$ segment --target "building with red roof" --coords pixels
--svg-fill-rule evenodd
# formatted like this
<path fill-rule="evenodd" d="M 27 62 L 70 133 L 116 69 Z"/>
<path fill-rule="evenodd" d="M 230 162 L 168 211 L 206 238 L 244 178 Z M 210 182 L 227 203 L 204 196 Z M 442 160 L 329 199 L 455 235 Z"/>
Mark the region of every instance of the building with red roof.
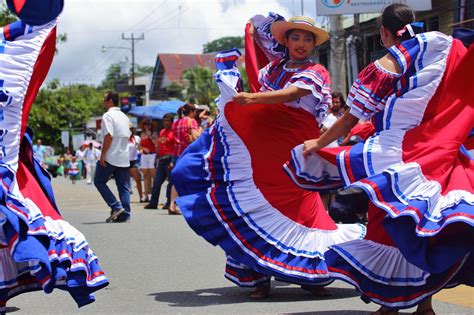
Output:
<path fill-rule="evenodd" d="M 164 53 L 162 54 L 158 54 L 150 87 L 149 94 L 150 100 L 161 100 L 169 98 L 166 89 L 172 82 L 183 84 L 182 75 L 185 70 L 196 67 L 206 67 L 214 71 L 215 69 L 215 61 L 214 63 L 215 53 L 199 54 L 174 54 Z"/>
<path fill-rule="evenodd" d="M 208 54 L 159 54 L 158 53 L 150 88 L 150 99 L 155 100 L 160 100 L 168 98 L 165 88 L 171 84 L 172 82 L 183 83 L 182 78 L 182 74 L 186 69 L 193 68 L 198 66 L 203 67 L 207 67 L 213 70 L 215 69 L 214 60 L 214 54 L 210 53 Z"/>

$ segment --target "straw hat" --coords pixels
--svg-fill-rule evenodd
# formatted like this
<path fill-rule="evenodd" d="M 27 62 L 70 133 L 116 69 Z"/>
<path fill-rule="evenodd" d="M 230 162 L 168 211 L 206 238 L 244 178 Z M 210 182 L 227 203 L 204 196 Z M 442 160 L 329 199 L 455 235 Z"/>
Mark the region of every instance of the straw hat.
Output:
<path fill-rule="evenodd" d="M 315 22 L 311 18 L 304 16 L 295 16 L 286 21 L 279 21 L 272 23 L 271 28 L 271 32 L 274 38 L 281 44 L 285 45 L 286 39 L 286 35 L 287 31 L 294 29 L 309 31 L 315 35 L 315 46 L 321 45 L 329 39 L 329 34 L 324 30 L 315 26 Z"/>

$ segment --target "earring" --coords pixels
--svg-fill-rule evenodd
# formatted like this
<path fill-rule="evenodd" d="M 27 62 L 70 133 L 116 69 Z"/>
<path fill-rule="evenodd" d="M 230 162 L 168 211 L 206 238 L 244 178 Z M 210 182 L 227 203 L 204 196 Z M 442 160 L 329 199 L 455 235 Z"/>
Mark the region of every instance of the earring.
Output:
<path fill-rule="evenodd" d="M 386 47 L 382 39 L 383 38 L 380 38 L 379 43 L 380 46 L 386 48 Z"/>

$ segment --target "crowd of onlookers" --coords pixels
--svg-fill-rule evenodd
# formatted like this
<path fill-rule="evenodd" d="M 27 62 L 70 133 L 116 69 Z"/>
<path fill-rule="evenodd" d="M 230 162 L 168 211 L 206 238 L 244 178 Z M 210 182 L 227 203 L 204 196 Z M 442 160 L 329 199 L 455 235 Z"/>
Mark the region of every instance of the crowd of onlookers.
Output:
<path fill-rule="evenodd" d="M 170 214 L 180 214 L 174 201 L 178 197 L 170 178 L 170 173 L 178 158 L 188 146 L 200 136 L 202 132 L 211 126 L 213 121 L 210 107 L 206 105 L 197 105 L 190 103 L 186 103 L 177 111 L 177 115 L 170 113 L 163 116 L 160 123 L 146 118 L 141 120 L 137 129 L 130 123 L 130 136 L 128 141 L 130 168 L 130 194 L 135 188 L 138 193 L 139 202 L 144 203 L 144 209 L 165 209 Z M 96 166 L 100 158 L 101 152 L 97 142 L 89 141 L 84 144 L 73 154 L 69 148 L 58 159 L 58 174 L 71 179 L 72 183 L 81 178 L 86 179 L 87 184 L 93 184 Z M 342 94 L 335 91 L 332 95 L 332 104 L 328 110 L 328 114 L 321 128 L 322 134 L 331 127 L 348 109 Z M 368 122 L 359 124 L 346 136 L 329 145 L 333 146 L 351 145 L 364 140 L 374 132 L 372 124 Z M 337 191 L 321 195 L 326 208 L 336 216 L 342 217 L 339 221 L 345 221 L 344 195 L 340 196 Z M 36 156 L 40 158 L 46 156 L 40 139 L 33 147 Z M 167 180 L 166 199 L 161 204 L 159 200 L 162 186 Z M 359 192 L 351 192 L 355 194 L 349 199 L 358 200 L 355 196 Z M 362 208 L 361 213 L 365 212 L 366 208 Z M 358 218 L 350 218 L 351 222 Z M 354 208 L 353 204 L 349 206 Z"/>
<path fill-rule="evenodd" d="M 190 143 L 198 138 L 204 130 L 210 127 L 213 121 L 210 107 L 206 105 L 197 105 L 188 103 L 179 108 L 177 115 L 171 113 L 165 114 L 160 123 L 149 119 L 142 119 L 138 125 L 139 129 L 130 123 L 129 153 L 130 169 L 130 192 L 132 193 L 135 188 L 138 193 L 139 201 L 146 204 L 145 209 L 156 209 L 160 208 L 168 210 L 170 214 L 179 214 L 174 201 L 177 196 L 170 180 L 170 173 L 177 159 Z M 101 155 L 99 143 L 94 141 L 87 141 L 78 149 L 74 152 L 69 148 L 58 158 L 56 174 L 69 178 L 74 184 L 79 179 L 85 179 L 88 185 L 93 183 L 96 167 Z M 33 148 L 36 157 L 43 163 L 47 155 L 39 138 Z M 161 187 L 168 180 L 166 191 L 166 202 L 160 204 L 159 199 Z"/>
<path fill-rule="evenodd" d="M 212 122 L 210 106 L 204 105 L 195 105 L 188 102 L 178 110 L 177 117 L 171 113 L 164 115 L 162 122 L 162 128 L 156 131 L 151 121 L 145 122 L 138 138 L 134 133 L 135 131 L 131 129 L 132 133 L 129 142 L 131 169 L 139 167 L 143 175 L 144 187 L 141 187 L 141 182 L 136 174 L 137 170 L 132 170 L 131 173 L 134 177 L 137 189 L 139 194 L 140 202 L 147 203 L 144 208 L 147 209 L 156 209 L 160 206 L 163 209 L 168 210 L 169 214 L 179 214 L 174 201 L 178 197 L 170 179 L 170 174 L 172 169 L 178 158 L 189 145 L 200 136 L 203 131 L 211 126 Z M 161 187 L 167 179 L 168 183 L 166 190 L 166 202 L 159 205 L 159 198 L 161 191 Z M 136 163 L 139 158 L 140 163 Z"/>

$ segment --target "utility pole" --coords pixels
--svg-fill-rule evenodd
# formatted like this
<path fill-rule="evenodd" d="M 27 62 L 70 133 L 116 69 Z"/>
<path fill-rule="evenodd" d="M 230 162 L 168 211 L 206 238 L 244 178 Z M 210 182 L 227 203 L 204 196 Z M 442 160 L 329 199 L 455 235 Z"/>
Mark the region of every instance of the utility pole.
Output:
<path fill-rule="evenodd" d="M 346 78 L 345 55 L 345 42 L 343 24 L 343 19 L 342 15 L 334 15 L 330 17 L 330 49 L 329 68 L 329 72 L 331 76 L 332 82 L 332 91 L 336 92 L 340 92 L 346 95 L 346 83 L 345 76 Z"/>
<path fill-rule="evenodd" d="M 304 7 L 303 0 L 301 0 L 301 14 L 303 17 L 304 13 Z"/>
<path fill-rule="evenodd" d="M 131 35 L 131 37 L 125 37 L 124 33 L 122 33 L 122 40 L 126 40 L 131 42 L 132 63 L 132 93 L 135 97 L 135 42 L 137 42 L 141 40 L 144 40 L 144 35 L 143 33 L 139 36 L 141 37 L 135 37 L 133 32 Z"/>

